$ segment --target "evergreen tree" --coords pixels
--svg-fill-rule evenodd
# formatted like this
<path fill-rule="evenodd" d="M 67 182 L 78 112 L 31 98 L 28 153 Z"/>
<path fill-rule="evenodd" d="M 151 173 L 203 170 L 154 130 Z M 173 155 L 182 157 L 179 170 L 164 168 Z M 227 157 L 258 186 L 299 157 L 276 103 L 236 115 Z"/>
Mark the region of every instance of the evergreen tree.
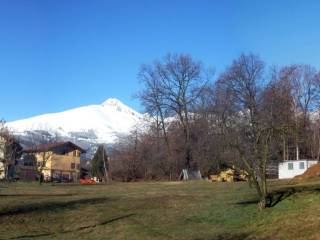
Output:
<path fill-rule="evenodd" d="M 108 171 L 109 167 L 108 158 L 105 148 L 103 145 L 100 145 L 97 150 L 92 160 L 91 167 L 91 174 L 93 177 L 104 178 L 107 182 L 108 178 Z"/>

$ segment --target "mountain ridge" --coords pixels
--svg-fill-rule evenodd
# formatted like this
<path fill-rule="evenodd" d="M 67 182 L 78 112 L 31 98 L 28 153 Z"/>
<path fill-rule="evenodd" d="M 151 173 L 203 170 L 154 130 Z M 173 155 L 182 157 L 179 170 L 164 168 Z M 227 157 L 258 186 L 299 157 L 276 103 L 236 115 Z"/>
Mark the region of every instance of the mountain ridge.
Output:
<path fill-rule="evenodd" d="M 9 122 L 5 125 L 16 135 L 24 135 L 29 132 L 42 131 L 47 132 L 53 136 L 68 138 L 76 137 L 78 135 L 88 135 L 89 140 L 99 143 L 114 143 L 119 135 L 127 134 L 138 124 L 142 122 L 145 116 L 126 105 L 116 98 L 109 98 L 101 104 L 82 106 L 60 112 L 43 114 L 24 119 Z"/>

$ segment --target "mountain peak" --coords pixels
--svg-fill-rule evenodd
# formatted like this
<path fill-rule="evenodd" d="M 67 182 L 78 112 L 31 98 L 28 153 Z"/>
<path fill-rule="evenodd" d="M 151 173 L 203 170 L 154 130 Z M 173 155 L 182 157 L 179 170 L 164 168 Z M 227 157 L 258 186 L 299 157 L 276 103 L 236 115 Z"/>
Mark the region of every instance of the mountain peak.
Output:
<path fill-rule="evenodd" d="M 101 106 L 107 106 L 105 105 L 112 106 L 119 106 L 124 105 L 121 101 L 115 98 L 109 98 L 101 104 L 103 105 Z"/>
<path fill-rule="evenodd" d="M 135 116 L 139 115 L 136 111 L 131 108 L 123 103 L 119 100 L 115 98 L 110 98 L 108 99 L 102 103 L 102 106 L 108 108 L 113 108 L 120 112 L 124 112 Z"/>

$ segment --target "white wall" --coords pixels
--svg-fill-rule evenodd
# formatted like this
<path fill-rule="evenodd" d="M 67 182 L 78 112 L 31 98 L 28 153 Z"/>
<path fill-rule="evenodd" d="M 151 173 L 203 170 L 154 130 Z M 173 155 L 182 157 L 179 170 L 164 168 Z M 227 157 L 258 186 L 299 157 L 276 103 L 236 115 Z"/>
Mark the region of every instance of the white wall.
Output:
<path fill-rule="evenodd" d="M 279 179 L 285 179 L 292 178 L 296 176 L 304 173 L 308 168 L 317 163 L 319 162 L 315 160 L 289 160 L 287 161 L 286 161 L 279 163 Z M 300 169 L 300 163 L 304 162 L 304 169 Z M 293 169 L 289 169 L 289 167 L 288 167 L 291 163 L 293 167 Z"/>

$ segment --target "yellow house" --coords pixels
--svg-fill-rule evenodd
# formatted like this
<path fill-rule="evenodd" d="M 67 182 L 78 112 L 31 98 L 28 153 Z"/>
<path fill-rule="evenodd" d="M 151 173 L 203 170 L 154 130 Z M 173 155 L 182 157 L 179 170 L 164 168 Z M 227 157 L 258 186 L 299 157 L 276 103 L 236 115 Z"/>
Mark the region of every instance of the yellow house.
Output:
<path fill-rule="evenodd" d="M 56 142 L 47 144 L 39 145 L 35 147 L 24 150 L 25 153 L 31 154 L 35 156 L 37 166 L 36 167 L 38 172 L 41 173 L 45 181 L 78 181 L 80 177 L 80 155 L 86 151 L 71 142 Z"/>

